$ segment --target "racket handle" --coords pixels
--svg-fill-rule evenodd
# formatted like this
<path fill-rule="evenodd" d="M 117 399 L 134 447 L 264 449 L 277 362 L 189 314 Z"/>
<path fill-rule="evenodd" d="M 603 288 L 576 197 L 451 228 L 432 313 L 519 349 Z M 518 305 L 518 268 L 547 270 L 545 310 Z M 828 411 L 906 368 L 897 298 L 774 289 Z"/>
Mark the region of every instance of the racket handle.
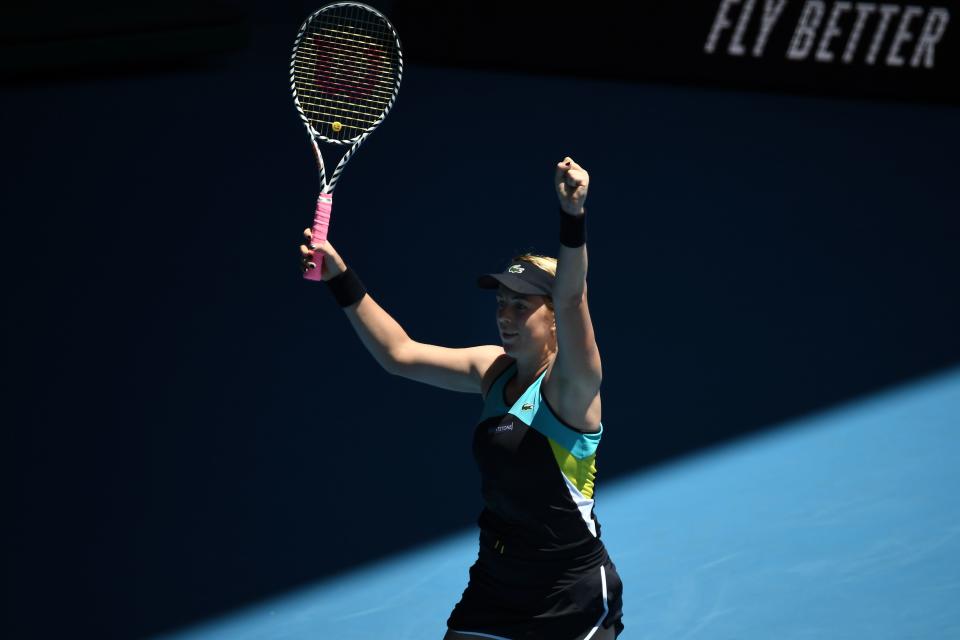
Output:
<path fill-rule="evenodd" d="M 330 217 L 330 213 L 332 208 L 332 194 L 322 194 L 318 197 L 316 210 L 311 233 L 311 244 L 318 245 L 327 240 Z M 313 261 L 317 268 L 309 269 L 304 274 L 305 279 L 316 281 L 321 281 L 323 253 L 315 253 Z"/>

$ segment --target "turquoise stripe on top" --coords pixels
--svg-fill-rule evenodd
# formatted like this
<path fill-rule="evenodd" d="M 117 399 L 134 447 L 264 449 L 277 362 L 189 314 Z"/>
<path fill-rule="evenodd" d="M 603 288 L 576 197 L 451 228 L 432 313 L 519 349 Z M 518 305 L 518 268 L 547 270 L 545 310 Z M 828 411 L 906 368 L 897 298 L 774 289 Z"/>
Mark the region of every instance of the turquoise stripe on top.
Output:
<path fill-rule="evenodd" d="M 501 373 L 491 386 L 488 391 L 480 418 L 481 421 L 497 416 L 502 416 L 508 412 L 508 408 L 503 400 L 504 394 L 504 388 L 507 382 L 511 378 L 508 374 L 516 368 L 516 363 L 514 362 Z"/>
<path fill-rule="evenodd" d="M 594 454 L 600 442 L 603 430 L 602 422 L 597 433 L 582 433 L 563 424 L 543 399 L 540 390 L 546 371 L 539 376 L 524 392 L 511 407 L 507 408 L 503 400 L 503 388 L 511 377 L 508 373 L 516 369 L 515 361 L 498 378 L 488 392 L 481 416 L 481 420 L 509 413 L 547 437 L 552 439 L 577 459 L 584 459 Z M 524 411 L 524 405 L 529 407 Z"/>

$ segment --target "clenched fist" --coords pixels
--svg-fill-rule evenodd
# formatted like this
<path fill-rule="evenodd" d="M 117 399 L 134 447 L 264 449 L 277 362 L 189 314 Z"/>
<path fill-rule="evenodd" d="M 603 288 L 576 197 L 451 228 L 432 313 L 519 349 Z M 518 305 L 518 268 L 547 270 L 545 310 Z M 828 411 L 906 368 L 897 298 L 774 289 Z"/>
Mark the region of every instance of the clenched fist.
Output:
<path fill-rule="evenodd" d="M 589 174 L 568 156 L 556 165 L 555 185 L 561 208 L 565 212 L 572 215 L 582 215 L 585 201 L 587 196 L 589 181 Z"/>

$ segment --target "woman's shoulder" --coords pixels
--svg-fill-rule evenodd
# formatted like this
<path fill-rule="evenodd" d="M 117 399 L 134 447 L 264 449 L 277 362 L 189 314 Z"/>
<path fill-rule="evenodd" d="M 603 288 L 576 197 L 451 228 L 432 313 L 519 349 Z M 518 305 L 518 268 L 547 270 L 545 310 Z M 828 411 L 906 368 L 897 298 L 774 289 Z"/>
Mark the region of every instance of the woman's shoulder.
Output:
<path fill-rule="evenodd" d="M 601 399 L 599 390 L 589 397 L 576 393 L 576 387 L 559 385 L 557 380 L 552 380 L 554 359 L 545 372 L 538 390 L 545 402 L 550 414 L 560 424 L 578 433 L 597 433 L 602 431 L 601 414 Z"/>
<path fill-rule="evenodd" d="M 505 353 L 495 359 L 484 374 L 482 381 L 482 396 L 485 400 L 489 391 L 500 376 L 504 373 L 515 363 L 515 359 Z"/>

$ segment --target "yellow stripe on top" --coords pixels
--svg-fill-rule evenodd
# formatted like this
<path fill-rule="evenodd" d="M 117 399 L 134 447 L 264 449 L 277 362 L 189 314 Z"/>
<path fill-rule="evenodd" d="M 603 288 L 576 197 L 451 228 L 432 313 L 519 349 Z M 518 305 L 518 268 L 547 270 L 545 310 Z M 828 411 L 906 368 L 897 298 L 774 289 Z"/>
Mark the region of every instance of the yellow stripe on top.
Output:
<path fill-rule="evenodd" d="M 561 471 L 581 493 L 586 499 L 592 499 L 596 469 L 595 462 L 596 452 L 582 459 L 577 458 L 551 438 L 547 437 L 555 458 Z"/>

